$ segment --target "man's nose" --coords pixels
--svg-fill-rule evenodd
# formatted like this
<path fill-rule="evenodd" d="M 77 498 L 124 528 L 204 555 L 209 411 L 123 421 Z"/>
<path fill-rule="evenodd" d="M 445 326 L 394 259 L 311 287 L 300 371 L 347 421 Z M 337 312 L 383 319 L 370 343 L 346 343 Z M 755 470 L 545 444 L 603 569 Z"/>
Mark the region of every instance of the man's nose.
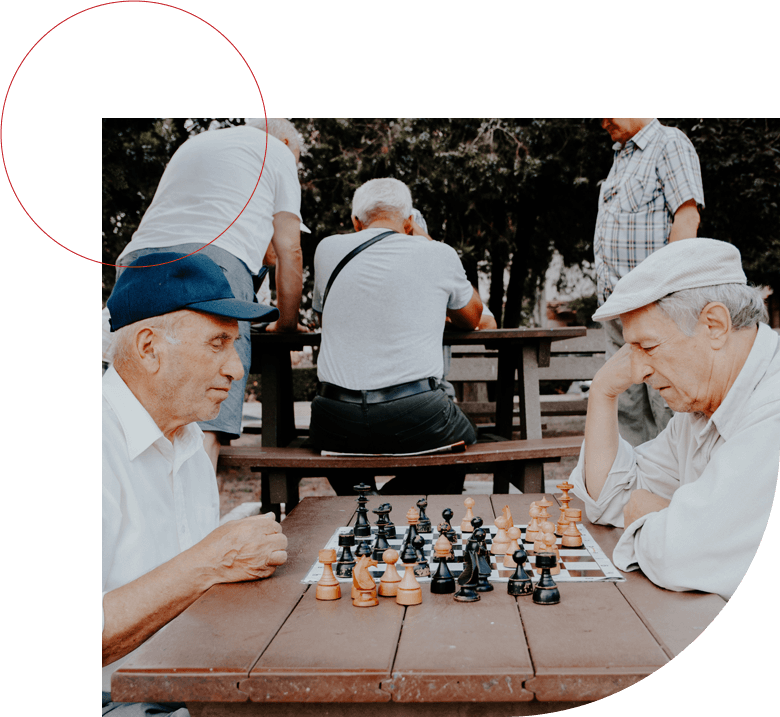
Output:
<path fill-rule="evenodd" d="M 244 375 L 244 369 L 240 358 L 236 349 L 235 344 L 231 344 L 227 361 L 223 365 L 221 373 L 229 378 L 233 381 L 241 380 Z"/>
<path fill-rule="evenodd" d="M 643 351 L 641 349 L 633 348 L 631 355 L 631 368 L 632 380 L 637 384 L 641 383 L 651 376 L 653 372 L 653 368 L 647 361 Z"/>

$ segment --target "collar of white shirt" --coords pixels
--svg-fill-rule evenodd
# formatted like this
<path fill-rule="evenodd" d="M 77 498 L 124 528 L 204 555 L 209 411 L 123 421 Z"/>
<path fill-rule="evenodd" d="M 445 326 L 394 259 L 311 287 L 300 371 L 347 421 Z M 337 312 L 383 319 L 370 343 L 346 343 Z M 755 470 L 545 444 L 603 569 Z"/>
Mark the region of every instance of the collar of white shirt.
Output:
<path fill-rule="evenodd" d="M 766 324 L 759 324 L 757 335 L 752 348 L 744 365 L 720 406 L 713 414 L 704 430 L 713 423 L 720 434 L 726 441 L 744 426 L 743 409 L 753 395 L 756 388 L 763 378 L 768 370 L 778 342 L 777 334 Z"/>
<path fill-rule="evenodd" d="M 129 461 L 133 460 L 155 443 L 159 449 L 169 460 L 173 460 L 173 446 L 115 369 L 112 365 L 103 376 L 102 390 L 104 397 L 111 407 L 119 422 L 126 438 Z M 203 445 L 203 432 L 195 422 L 184 426 L 176 435 L 177 448 L 176 455 L 176 463 L 181 464 L 191 456 Z"/>

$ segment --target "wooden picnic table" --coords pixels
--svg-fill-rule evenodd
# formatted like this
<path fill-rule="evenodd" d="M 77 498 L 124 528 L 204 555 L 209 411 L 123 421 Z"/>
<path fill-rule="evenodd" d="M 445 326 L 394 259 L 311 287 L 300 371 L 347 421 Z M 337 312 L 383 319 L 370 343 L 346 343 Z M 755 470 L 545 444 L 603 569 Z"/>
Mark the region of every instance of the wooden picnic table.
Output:
<path fill-rule="evenodd" d="M 443 345 L 477 345 L 497 350 L 496 426 L 495 434 L 509 440 L 513 435 L 514 396 L 519 396 L 520 414 L 520 439 L 542 439 L 539 391 L 539 368 L 549 367 L 551 342 L 586 335 L 585 327 L 563 327 L 546 329 L 502 329 L 479 331 L 444 331 Z M 298 334 L 252 332 L 252 373 L 261 373 L 262 431 L 262 447 L 286 447 L 296 436 L 290 351 L 301 351 L 306 346 L 318 346 L 321 340 L 320 333 Z M 517 482 L 532 490 L 543 490 L 543 461 L 526 461 L 519 465 L 498 469 L 493 484 L 503 486 L 498 492 L 506 492 L 510 480 L 517 474 Z"/>
<path fill-rule="evenodd" d="M 288 539 L 288 562 L 267 580 L 214 587 L 153 638 L 113 675 L 112 698 L 118 701 L 184 701 L 194 717 L 225 715 L 366 715 L 507 715 L 540 714 L 603 698 L 641 680 L 679 654 L 710 624 L 726 602 L 719 596 L 694 592 L 676 593 L 656 587 L 639 572 L 628 573 L 624 582 L 559 583 L 561 598 L 559 605 L 536 606 L 529 597 L 511 597 L 502 582 L 475 604 L 456 603 L 450 595 L 432 595 L 424 583 L 422 604 L 405 608 L 384 597 L 375 608 L 354 608 L 346 588 L 340 601 L 316 601 L 314 585 L 301 582 L 322 548 L 338 526 L 354 524 L 356 502 L 352 497 L 305 498 L 282 524 Z M 535 494 L 476 496 L 474 512 L 489 524 L 509 504 L 516 523 L 523 523 Z M 451 506 L 459 523 L 465 513 L 460 496 L 429 496 L 428 514 L 435 524 L 443 509 Z M 622 531 L 583 523 L 609 557 Z M 393 496 L 395 522 L 420 496 Z M 369 498 L 369 509 L 385 499 Z M 575 498 L 571 507 L 582 507 Z"/>

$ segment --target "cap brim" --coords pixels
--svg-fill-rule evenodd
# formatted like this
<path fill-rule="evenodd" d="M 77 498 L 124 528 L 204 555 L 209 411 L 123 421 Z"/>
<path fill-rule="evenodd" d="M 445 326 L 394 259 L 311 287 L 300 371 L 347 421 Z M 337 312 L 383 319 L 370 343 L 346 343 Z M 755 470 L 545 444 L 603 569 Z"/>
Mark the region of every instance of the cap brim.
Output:
<path fill-rule="evenodd" d="M 231 318 L 239 320 L 263 321 L 268 322 L 275 321 L 280 316 L 277 308 L 257 303 L 244 301 L 237 299 L 218 299 L 209 301 L 192 303 L 183 308 L 204 312 L 227 318 Z"/>

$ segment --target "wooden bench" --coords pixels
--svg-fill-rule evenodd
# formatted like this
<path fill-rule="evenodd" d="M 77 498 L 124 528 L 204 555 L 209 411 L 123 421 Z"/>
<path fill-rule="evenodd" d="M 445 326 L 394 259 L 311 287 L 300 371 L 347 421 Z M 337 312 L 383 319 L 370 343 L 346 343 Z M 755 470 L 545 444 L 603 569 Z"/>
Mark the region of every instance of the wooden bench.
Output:
<path fill-rule="evenodd" d="M 468 446 L 465 452 L 421 455 L 417 456 L 323 456 L 317 451 L 300 447 L 273 448 L 254 446 L 223 446 L 220 451 L 219 467 L 249 467 L 253 470 L 262 472 L 261 489 L 261 500 L 264 510 L 272 510 L 279 516 L 281 503 L 285 503 L 287 513 L 298 503 L 298 481 L 305 476 L 327 477 L 330 473 L 359 470 L 370 470 L 381 476 L 384 470 L 389 474 L 398 469 L 443 466 L 458 467 L 468 473 L 491 472 L 497 467 L 511 462 L 533 460 L 558 461 L 563 456 L 575 456 L 579 454 L 582 436 L 487 442 Z M 508 479 L 494 480 L 494 493 L 508 493 Z M 519 485 L 520 490 L 527 492 L 543 492 L 543 486 Z"/>
<path fill-rule="evenodd" d="M 476 423 L 488 426 L 495 422 L 495 403 L 488 399 L 488 385 L 497 380 L 497 353 L 478 346 L 454 346 L 450 371 L 447 378 L 455 387 L 458 404 Z M 552 342 L 550 350 L 550 366 L 539 368 L 540 380 L 571 381 L 591 380 L 605 361 L 605 338 L 603 329 L 588 329 L 586 336 Z M 540 398 L 541 416 L 585 415 L 587 408 L 587 394 L 542 394 Z M 516 406 L 515 413 L 520 412 Z"/>

